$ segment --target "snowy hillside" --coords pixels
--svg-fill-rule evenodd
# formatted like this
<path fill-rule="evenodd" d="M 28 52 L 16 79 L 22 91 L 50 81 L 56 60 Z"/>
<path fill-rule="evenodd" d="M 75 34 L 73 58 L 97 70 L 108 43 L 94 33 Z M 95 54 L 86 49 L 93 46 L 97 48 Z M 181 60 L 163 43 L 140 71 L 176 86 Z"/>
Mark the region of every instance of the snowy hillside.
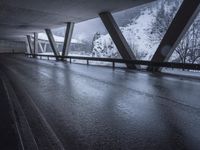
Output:
<path fill-rule="evenodd" d="M 156 5 L 151 5 L 147 7 L 144 7 L 140 9 L 140 14 L 134 18 L 130 18 L 132 22 L 120 28 L 130 47 L 133 51 L 138 59 L 145 60 L 150 60 L 152 57 L 158 46 L 160 42 L 161 41 L 153 42 L 152 43 L 152 39 L 150 39 L 152 35 L 155 36 L 152 30 L 152 25 L 156 22 L 158 21 L 158 14 L 161 9 L 163 9 L 165 13 L 163 14 L 167 14 L 175 8 L 179 9 L 178 8 L 178 4 L 174 1 L 166 0 L 162 0 L 155 3 L 154 4 Z M 108 34 L 104 35 L 100 35 L 95 41 L 93 41 L 94 48 L 93 49 L 93 53 L 97 55 L 94 56 L 98 57 L 102 55 L 98 53 L 100 52 L 104 52 L 103 53 L 104 58 L 107 53 L 107 57 L 111 57 L 114 55 L 111 53 L 117 53 L 117 50 L 112 40 Z M 165 4 L 165 7 L 163 7 L 163 4 Z M 133 14 L 134 12 L 134 8 L 132 12 Z M 163 32 L 163 37 L 165 32 Z"/>
<path fill-rule="evenodd" d="M 149 40 L 148 33 L 150 29 L 152 22 L 155 21 L 155 17 L 156 11 L 152 11 L 148 9 L 144 11 L 143 11 L 139 17 L 135 19 L 132 20 L 132 23 L 129 24 L 124 27 L 120 27 L 121 30 L 129 45 L 136 55 L 136 56 L 142 58 L 140 59 L 148 60 L 151 58 L 155 51 L 158 45 L 152 44 Z M 100 55 L 101 51 L 103 56 L 104 55 L 108 54 L 107 56 L 109 57 L 113 56 L 113 53 L 117 53 L 117 50 L 115 45 L 109 35 L 110 34 L 105 34 L 107 35 L 100 35 L 98 39 L 97 39 L 93 42 L 94 46 L 93 51 L 96 55 L 94 56 L 98 57 L 102 55 L 101 54 Z"/>
<path fill-rule="evenodd" d="M 154 15 L 156 12 L 154 11 L 153 13 L 152 11 L 147 9 L 141 13 L 140 17 L 137 18 L 132 20 L 132 23 L 129 24 L 124 27 L 120 27 L 121 30 L 129 45 L 136 55 L 137 56 L 143 59 L 150 59 L 154 53 L 158 45 L 153 45 L 150 41 L 149 43 L 148 35 L 149 34 L 147 34 L 150 27 L 150 26 L 155 19 Z M 93 42 L 94 46 L 93 50 L 94 56 L 99 57 L 103 56 L 103 57 L 107 56 L 108 57 L 113 57 L 117 55 L 118 51 L 109 34 L 105 34 L 107 35 L 99 35 L 99 37 Z"/>
<path fill-rule="evenodd" d="M 119 56 L 118 51 L 109 34 L 104 35 L 100 35 L 100 33 L 96 33 L 96 35 L 94 37 L 93 43 L 93 47 L 92 56 L 95 57 L 106 57 L 115 58 Z"/>
<path fill-rule="evenodd" d="M 141 13 L 140 17 L 136 18 L 138 19 L 133 19 L 132 23 L 127 25 L 126 27 L 122 27 L 121 30 L 129 45 L 136 55 L 136 57 L 137 57 L 144 60 L 150 60 L 153 55 L 158 45 L 154 44 L 153 43 L 149 41 L 148 33 L 151 27 L 151 25 L 156 18 L 155 19 L 156 10 L 152 11 L 148 9 L 142 12 Z"/>

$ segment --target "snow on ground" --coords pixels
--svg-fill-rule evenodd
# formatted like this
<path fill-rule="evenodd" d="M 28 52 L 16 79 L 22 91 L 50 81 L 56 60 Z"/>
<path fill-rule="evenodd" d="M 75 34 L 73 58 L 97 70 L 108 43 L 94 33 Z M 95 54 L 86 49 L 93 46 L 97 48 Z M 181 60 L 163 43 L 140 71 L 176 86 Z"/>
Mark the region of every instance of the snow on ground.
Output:
<path fill-rule="evenodd" d="M 168 68 L 164 68 L 163 67 L 162 72 L 167 73 L 178 75 L 183 75 L 191 77 L 200 77 L 200 71 L 188 70 L 177 69 Z M 108 62 L 103 62 L 93 61 L 89 61 L 90 66 L 91 65 L 106 66 L 112 66 L 112 63 Z M 73 64 L 74 63 L 83 64 L 87 64 L 87 61 L 85 60 L 72 59 Z M 91 56 L 85 55 L 77 53 L 78 52 L 74 53 L 70 52 L 72 53 L 69 53 L 69 56 L 74 56 L 89 57 L 93 57 Z M 123 68 L 127 66 L 124 64 L 118 63 L 120 64 L 116 63 L 115 67 L 123 67 Z M 55 55 L 51 52 L 45 52 L 47 53 L 43 53 L 41 54 L 50 55 Z M 55 60 L 55 58 L 48 58 L 51 60 Z M 141 67 L 144 69 L 147 67 L 145 66 Z M 42 57 L 42 59 L 46 59 L 46 57 Z"/>
<path fill-rule="evenodd" d="M 186 76 L 190 77 L 199 78 L 200 80 L 200 71 L 188 70 L 184 70 L 184 71 L 181 69 L 173 69 L 167 68 L 169 69 L 165 68 L 162 70 L 162 72 L 176 75 Z"/>
<path fill-rule="evenodd" d="M 92 65 L 107 66 L 112 66 L 112 63 L 111 62 L 107 62 L 89 61 L 89 64 Z M 80 54 L 76 52 L 77 53 L 69 53 L 69 56 L 73 56 L 84 57 L 92 57 L 92 56 Z M 85 60 L 72 59 L 73 64 L 74 63 L 83 64 L 87 64 L 87 61 Z M 118 67 L 126 67 L 126 65 L 124 64 L 118 63 L 117 62 L 115 66 Z M 53 52 L 48 52 L 44 53 L 40 53 L 42 54 L 47 55 L 54 55 Z M 49 60 L 55 60 L 55 58 L 49 58 Z M 42 57 L 42 59 L 46 59 L 46 57 Z M 61 55 L 61 52 L 60 53 Z"/>

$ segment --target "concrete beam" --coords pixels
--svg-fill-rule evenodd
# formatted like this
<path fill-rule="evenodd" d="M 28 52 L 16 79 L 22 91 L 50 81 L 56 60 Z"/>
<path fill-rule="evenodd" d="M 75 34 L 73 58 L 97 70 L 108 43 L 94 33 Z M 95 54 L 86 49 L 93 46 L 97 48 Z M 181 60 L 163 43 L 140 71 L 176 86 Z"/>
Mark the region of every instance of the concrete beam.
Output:
<path fill-rule="evenodd" d="M 123 59 L 130 60 L 136 60 L 136 58 L 133 52 L 129 46 L 120 29 L 119 28 L 112 15 L 110 12 L 103 12 L 99 14 L 99 15 L 102 21 L 110 35 L 117 48 Z M 135 65 L 134 65 L 126 64 L 128 68 L 133 68 L 135 69 L 140 67 Z"/>
<path fill-rule="evenodd" d="M 49 29 L 45 29 L 45 31 L 49 40 L 51 47 L 55 56 L 60 56 L 59 52 L 57 48 L 56 43 L 51 30 Z"/>
<path fill-rule="evenodd" d="M 178 45 L 185 34 L 188 30 L 199 12 L 200 4 L 200 0 L 184 0 L 181 6 L 172 22 L 165 35 L 160 44 L 153 57 L 151 61 L 158 62 L 163 62 L 168 61 L 168 60 Z M 148 68 L 149 71 L 160 71 L 161 68 L 157 67 L 153 67 L 155 68 Z"/>
<path fill-rule="evenodd" d="M 32 45 L 31 36 L 29 35 L 27 35 L 27 40 L 29 47 L 31 55 L 32 53 L 33 55 L 33 50 Z"/>
<path fill-rule="evenodd" d="M 66 30 L 65 35 L 64 44 L 63 45 L 62 56 L 67 56 L 69 52 L 69 48 L 71 41 L 74 27 L 74 23 L 72 22 L 67 22 Z"/>
<path fill-rule="evenodd" d="M 34 33 L 34 53 L 33 51 L 34 55 L 37 54 L 38 52 L 38 33 Z M 34 57 L 35 57 L 36 56 L 34 56 Z"/>

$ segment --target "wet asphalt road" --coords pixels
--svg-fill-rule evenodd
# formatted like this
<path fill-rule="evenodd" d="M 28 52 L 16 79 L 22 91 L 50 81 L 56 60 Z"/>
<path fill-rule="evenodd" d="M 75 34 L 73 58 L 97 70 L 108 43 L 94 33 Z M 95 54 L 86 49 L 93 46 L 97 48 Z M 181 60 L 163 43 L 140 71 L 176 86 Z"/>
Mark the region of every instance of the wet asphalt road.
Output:
<path fill-rule="evenodd" d="M 119 69 L 113 70 L 109 68 L 100 67 L 75 64 L 68 64 L 61 62 L 49 61 L 26 58 L 21 56 L 10 56 L 6 57 L 0 56 L 0 67 L 10 80 L 16 92 L 22 106 L 25 112 L 29 118 L 30 126 L 37 126 L 37 121 L 35 116 L 38 114 L 30 110 L 33 108 L 29 106 L 29 102 L 24 93 L 33 101 L 48 124 L 65 149 L 76 150 L 134 150 L 132 149 L 141 150 L 147 149 L 160 150 L 200 150 L 200 80 L 190 80 L 167 76 L 155 75 Z M 38 131 L 33 129 L 33 133 Z M 39 137 L 38 133 L 34 133 Z"/>
<path fill-rule="evenodd" d="M 0 77 L 0 149 L 3 150 L 20 150 L 21 144 L 20 146 L 20 141 L 18 137 L 17 133 L 15 129 L 15 126 L 14 121 L 12 117 L 11 110 L 9 103 L 8 96 L 7 98 L 6 92 L 4 88 L 3 82 L 2 81 Z M 1 71 L 0 73 L 1 75 Z"/>

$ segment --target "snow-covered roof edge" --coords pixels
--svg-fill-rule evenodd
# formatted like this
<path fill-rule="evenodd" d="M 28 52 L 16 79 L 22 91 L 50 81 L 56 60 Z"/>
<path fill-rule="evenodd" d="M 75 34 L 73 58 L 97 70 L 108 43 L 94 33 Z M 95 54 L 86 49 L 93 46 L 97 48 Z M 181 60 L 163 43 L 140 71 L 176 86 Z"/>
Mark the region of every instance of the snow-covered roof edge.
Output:
<path fill-rule="evenodd" d="M 48 41 L 48 38 L 46 34 L 44 33 L 40 33 L 39 32 L 38 37 L 39 40 Z M 64 41 L 64 37 L 59 36 L 55 35 L 53 35 L 56 42 L 58 42 L 63 43 Z M 72 38 L 71 43 L 76 44 L 81 44 L 83 43 L 79 40 L 75 39 Z"/>

